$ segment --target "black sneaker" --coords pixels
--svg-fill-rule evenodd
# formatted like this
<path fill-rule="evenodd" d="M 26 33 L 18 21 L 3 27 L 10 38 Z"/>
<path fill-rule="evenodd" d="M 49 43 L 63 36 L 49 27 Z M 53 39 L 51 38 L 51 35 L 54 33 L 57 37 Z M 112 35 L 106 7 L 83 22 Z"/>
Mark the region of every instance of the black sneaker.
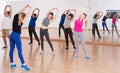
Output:
<path fill-rule="evenodd" d="M 64 49 L 68 50 L 70 48 L 67 47 Z"/>
<path fill-rule="evenodd" d="M 76 49 L 75 45 L 73 48 Z"/>
<path fill-rule="evenodd" d="M 34 43 L 30 42 L 29 45 L 32 45 Z"/>
<path fill-rule="evenodd" d="M 102 39 L 100 35 L 99 38 L 100 39 Z"/>
<path fill-rule="evenodd" d="M 61 37 L 61 34 L 58 36 Z"/>

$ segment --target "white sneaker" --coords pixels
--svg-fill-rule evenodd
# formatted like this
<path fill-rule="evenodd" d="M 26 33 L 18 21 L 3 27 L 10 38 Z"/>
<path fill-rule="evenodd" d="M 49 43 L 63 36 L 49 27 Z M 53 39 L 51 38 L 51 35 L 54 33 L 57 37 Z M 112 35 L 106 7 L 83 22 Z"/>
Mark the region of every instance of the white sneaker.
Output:
<path fill-rule="evenodd" d="M 52 55 L 55 56 L 55 52 L 52 52 Z"/>

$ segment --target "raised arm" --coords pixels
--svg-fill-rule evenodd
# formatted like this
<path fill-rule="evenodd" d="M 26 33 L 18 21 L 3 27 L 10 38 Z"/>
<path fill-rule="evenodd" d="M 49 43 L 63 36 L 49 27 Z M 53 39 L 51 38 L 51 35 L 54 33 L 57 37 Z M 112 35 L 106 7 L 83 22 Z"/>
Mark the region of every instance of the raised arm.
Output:
<path fill-rule="evenodd" d="M 91 7 L 86 7 L 88 10 L 88 14 L 86 14 L 86 17 L 83 22 L 85 23 L 88 19 L 90 15 L 90 13 Z"/>
<path fill-rule="evenodd" d="M 52 9 L 57 11 L 57 12 L 51 21 L 51 22 L 55 20 L 57 17 L 59 13 L 59 10 L 56 8 L 54 8 Z"/>
<path fill-rule="evenodd" d="M 47 12 L 46 16 L 47 18 L 48 14 L 54 10 L 54 8 L 53 8 Z"/>
<path fill-rule="evenodd" d="M 35 12 L 36 10 L 36 8 L 32 11 L 32 16 Z"/>
<path fill-rule="evenodd" d="M 38 8 L 34 8 L 38 11 L 37 17 L 37 19 L 40 13 L 40 10 Z"/>
<path fill-rule="evenodd" d="M 7 11 L 7 4 L 4 9 L 4 15 L 5 17 L 7 13 L 6 9 Z"/>
<path fill-rule="evenodd" d="M 72 13 L 73 9 L 69 9 L 68 11 L 68 15 Z"/>
<path fill-rule="evenodd" d="M 69 10 L 66 10 L 62 13 L 64 14 L 68 14 Z"/>
<path fill-rule="evenodd" d="M 10 18 L 12 15 L 12 6 L 10 5 L 6 6 L 10 8 Z"/>
<path fill-rule="evenodd" d="M 19 14 L 26 10 L 29 6 L 30 5 L 27 5 L 17 13 Z"/>
<path fill-rule="evenodd" d="M 103 16 L 103 12 L 98 12 L 98 16 L 99 14 L 98 18 L 101 18 Z"/>
<path fill-rule="evenodd" d="M 74 9 L 72 9 L 73 14 L 72 12 L 72 14 L 76 15 L 77 11 Z"/>
<path fill-rule="evenodd" d="M 27 6 L 30 10 L 27 12 L 25 17 L 22 21 L 22 22 L 26 22 L 25 21 L 30 14 L 31 13 L 31 8 L 28 4 L 25 8 L 27 8 Z M 23 7 L 23 9 L 24 9 L 24 8 Z"/>

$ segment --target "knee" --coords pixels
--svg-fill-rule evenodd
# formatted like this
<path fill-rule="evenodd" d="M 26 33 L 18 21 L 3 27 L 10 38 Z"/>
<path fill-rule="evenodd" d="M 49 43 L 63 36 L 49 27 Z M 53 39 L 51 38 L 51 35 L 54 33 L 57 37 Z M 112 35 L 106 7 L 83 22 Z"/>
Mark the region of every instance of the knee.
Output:
<path fill-rule="evenodd" d="M 10 50 L 9 55 L 12 55 L 14 51 L 15 50 Z"/>
<path fill-rule="evenodd" d="M 18 55 L 21 56 L 22 55 L 22 51 L 18 51 Z"/>

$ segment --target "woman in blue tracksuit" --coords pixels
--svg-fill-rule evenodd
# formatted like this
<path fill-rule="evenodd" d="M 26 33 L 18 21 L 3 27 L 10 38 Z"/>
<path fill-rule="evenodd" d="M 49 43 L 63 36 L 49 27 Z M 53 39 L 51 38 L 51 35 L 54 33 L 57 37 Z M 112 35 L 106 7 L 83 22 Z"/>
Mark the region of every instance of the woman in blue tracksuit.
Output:
<path fill-rule="evenodd" d="M 24 11 L 28 8 L 30 8 L 31 11 L 31 7 L 28 5 L 26 5 L 20 12 L 15 15 L 13 20 L 12 27 L 12 33 L 10 35 L 10 50 L 9 54 L 10 58 L 10 62 L 11 64 L 10 65 L 11 69 L 15 69 L 17 67 L 15 63 L 14 65 L 13 52 L 14 54 L 15 44 L 16 46 L 18 51 L 18 55 L 20 59 L 22 64 L 21 67 L 23 69 L 27 71 L 28 71 L 31 69 L 28 67 L 27 66 L 25 63 L 22 52 L 22 48 L 21 35 L 21 28 L 23 24 L 24 21 L 25 23 L 25 20 L 29 13 L 26 14 L 22 12 Z"/>

